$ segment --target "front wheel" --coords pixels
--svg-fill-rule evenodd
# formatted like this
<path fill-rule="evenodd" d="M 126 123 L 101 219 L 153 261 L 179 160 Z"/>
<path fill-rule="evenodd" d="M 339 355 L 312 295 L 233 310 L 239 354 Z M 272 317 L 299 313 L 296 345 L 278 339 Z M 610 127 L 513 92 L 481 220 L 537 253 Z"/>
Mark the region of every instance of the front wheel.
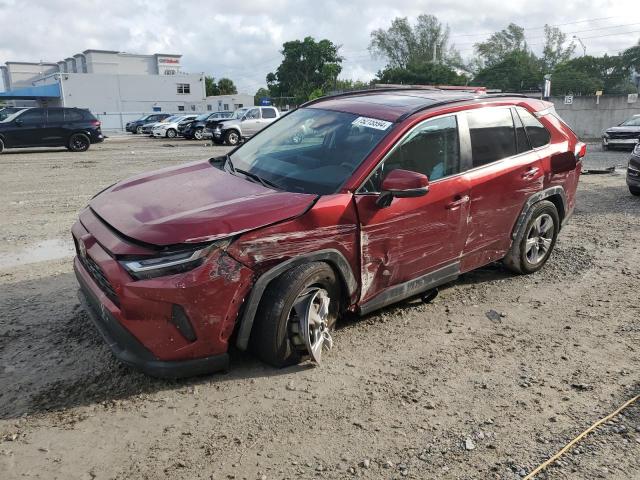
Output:
<path fill-rule="evenodd" d="M 90 145 L 90 141 L 89 137 L 85 134 L 81 133 L 76 133 L 71 136 L 67 147 L 69 151 L 76 152 L 83 152 L 89 149 Z"/>
<path fill-rule="evenodd" d="M 144 133 L 143 132 L 143 128 L 142 126 L 138 126 L 136 129 L 135 133 L 140 134 Z"/>
<path fill-rule="evenodd" d="M 2 139 L 0 139 L 0 153 L 2 153 L 4 149 L 4 143 Z"/>
<path fill-rule="evenodd" d="M 167 130 L 166 135 L 167 138 L 175 138 L 177 134 L 176 130 L 171 128 Z"/>
<path fill-rule="evenodd" d="M 328 264 L 321 262 L 314 262 L 293 268 L 271 282 L 264 294 L 258 309 L 250 340 L 252 351 L 263 361 L 277 367 L 281 367 L 298 363 L 308 355 L 317 362 L 321 360 L 322 351 L 331 347 L 332 343 L 330 332 L 334 328 L 340 311 L 341 295 L 340 286 L 333 270 Z"/>
<path fill-rule="evenodd" d="M 629 190 L 632 195 L 636 196 L 640 196 L 640 187 L 629 186 Z M 0 145 L 0 147 L 0 153 L 2 150 Z"/>
<path fill-rule="evenodd" d="M 530 209 L 507 254 L 503 260 L 505 266 L 516 273 L 523 274 L 533 273 L 542 268 L 547 261 L 555 245 L 560 226 L 559 217 L 556 207 L 551 201 L 543 200 L 533 205 Z"/>
<path fill-rule="evenodd" d="M 197 128 L 199 129 L 196 129 L 193 135 L 193 139 L 194 138 L 197 140 L 202 140 L 204 136 L 204 133 L 202 128 Z"/>
<path fill-rule="evenodd" d="M 230 146 L 234 146 L 238 145 L 240 141 L 240 137 L 239 133 L 235 130 L 230 130 L 225 133 L 225 143 Z"/>

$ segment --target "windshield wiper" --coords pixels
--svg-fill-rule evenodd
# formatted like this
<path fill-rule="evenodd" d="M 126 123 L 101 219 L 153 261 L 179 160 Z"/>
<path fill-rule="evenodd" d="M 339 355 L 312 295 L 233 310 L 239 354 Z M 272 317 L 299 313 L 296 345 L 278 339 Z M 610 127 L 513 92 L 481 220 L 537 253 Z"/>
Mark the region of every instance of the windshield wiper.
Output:
<path fill-rule="evenodd" d="M 234 172 L 237 172 L 257 181 L 267 188 L 274 188 L 278 190 L 282 190 L 282 188 L 276 184 L 259 176 L 256 174 L 240 169 L 234 168 Z"/>

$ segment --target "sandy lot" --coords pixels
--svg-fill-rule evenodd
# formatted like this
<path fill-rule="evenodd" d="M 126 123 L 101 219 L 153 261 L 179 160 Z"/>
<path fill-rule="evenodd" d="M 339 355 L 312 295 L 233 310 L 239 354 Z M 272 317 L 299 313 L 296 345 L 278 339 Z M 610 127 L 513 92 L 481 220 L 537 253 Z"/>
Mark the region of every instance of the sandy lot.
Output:
<path fill-rule="evenodd" d="M 515 479 L 523 476 L 588 426 L 640 392 L 640 199 L 629 195 L 622 174 L 582 176 L 576 214 L 562 234 L 547 267 L 533 276 L 514 276 L 494 265 L 467 275 L 442 289 L 433 303 L 407 302 L 365 317 L 344 320 L 334 338 L 335 344 L 322 367 L 299 366 L 281 370 L 269 368 L 246 354 L 233 353 L 231 372 L 175 382 L 154 380 L 117 364 L 78 305 L 70 258 L 69 227 L 92 195 L 119 179 L 147 170 L 215 155 L 226 150 L 199 142 L 154 140 L 130 136 L 111 139 L 83 154 L 72 154 L 60 149 L 0 154 L 1 175 L 0 206 L 0 479 L 171 479 L 390 478 Z M 640 479 L 640 404 L 636 404 L 591 436 L 538 479 Z M 626 153 L 591 154 L 594 163 L 624 164 Z M 504 314 L 497 321 L 485 316 L 490 309 Z"/>

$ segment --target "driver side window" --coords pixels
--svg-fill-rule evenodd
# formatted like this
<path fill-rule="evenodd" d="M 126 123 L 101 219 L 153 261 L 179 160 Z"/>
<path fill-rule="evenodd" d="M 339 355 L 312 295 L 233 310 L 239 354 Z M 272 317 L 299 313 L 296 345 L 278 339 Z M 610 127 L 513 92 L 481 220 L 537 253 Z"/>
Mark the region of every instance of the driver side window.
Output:
<path fill-rule="evenodd" d="M 374 173 L 361 189 L 362 193 L 379 193 L 382 181 L 389 172 L 396 169 L 408 170 L 424 174 L 432 181 L 459 173 L 461 169 L 460 152 L 457 119 L 456 115 L 452 115 L 423 122 L 406 135 L 385 159 L 376 169 Z"/>
<path fill-rule="evenodd" d="M 257 119 L 260 117 L 259 110 L 260 109 L 251 109 L 246 115 L 246 119 Z"/>

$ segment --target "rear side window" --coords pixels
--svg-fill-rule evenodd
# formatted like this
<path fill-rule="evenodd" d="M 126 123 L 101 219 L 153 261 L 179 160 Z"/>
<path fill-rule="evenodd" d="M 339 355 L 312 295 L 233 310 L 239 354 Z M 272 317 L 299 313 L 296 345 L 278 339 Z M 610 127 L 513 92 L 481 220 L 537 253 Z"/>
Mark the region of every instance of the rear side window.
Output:
<path fill-rule="evenodd" d="M 59 108 L 50 108 L 52 109 L 48 109 L 47 118 L 48 123 L 59 123 L 64 121 L 64 116 L 63 109 Z"/>
<path fill-rule="evenodd" d="M 274 109 L 270 108 L 266 108 L 262 110 L 262 117 L 266 119 L 275 118 L 276 118 L 276 114 Z"/>
<path fill-rule="evenodd" d="M 524 125 L 527 134 L 533 148 L 537 148 L 546 145 L 550 142 L 550 134 L 542 124 L 530 113 L 526 110 L 518 106 L 517 111 Z"/>
<path fill-rule="evenodd" d="M 71 109 L 64 111 L 65 121 L 72 122 L 77 121 L 81 121 L 84 119 L 83 115 L 80 111 Z"/>
<path fill-rule="evenodd" d="M 528 151 L 532 149 L 526 134 L 524 126 L 520 118 L 516 112 L 512 110 L 513 119 L 515 124 L 516 134 L 517 153 L 522 153 Z"/>
<path fill-rule="evenodd" d="M 24 124 L 40 124 L 44 122 L 44 110 L 37 108 L 35 109 L 30 109 L 25 112 L 16 119 L 23 121 Z"/>
<path fill-rule="evenodd" d="M 483 108 L 467 112 L 467 117 L 470 133 L 472 149 L 473 167 L 484 165 L 516 154 L 516 138 L 511 110 L 507 108 Z"/>

